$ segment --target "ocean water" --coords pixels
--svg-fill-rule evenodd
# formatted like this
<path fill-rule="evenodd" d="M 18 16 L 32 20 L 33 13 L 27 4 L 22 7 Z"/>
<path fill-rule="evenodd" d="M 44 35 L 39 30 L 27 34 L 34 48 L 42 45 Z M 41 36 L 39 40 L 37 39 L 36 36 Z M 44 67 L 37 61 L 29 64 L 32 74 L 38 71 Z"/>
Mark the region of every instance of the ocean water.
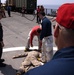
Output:
<path fill-rule="evenodd" d="M 61 6 L 59 5 L 43 5 L 45 9 L 45 13 L 48 14 L 56 13 L 56 10 Z"/>
<path fill-rule="evenodd" d="M 60 5 L 44 5 L 43 4 L 44 8 L 51 9 L 58 9 Z"/>

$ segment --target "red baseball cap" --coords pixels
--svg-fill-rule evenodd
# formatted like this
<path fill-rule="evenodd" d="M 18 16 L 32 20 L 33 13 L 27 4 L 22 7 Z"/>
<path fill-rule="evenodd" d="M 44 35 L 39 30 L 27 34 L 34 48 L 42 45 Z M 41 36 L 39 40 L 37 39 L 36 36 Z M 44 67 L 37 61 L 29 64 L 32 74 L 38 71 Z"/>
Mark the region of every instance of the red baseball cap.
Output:
<path fill-rule="evenodd" d="M 57 11 L 56 21 L 62 26 L 69 29 L 74 29 L 74 3 L 65 3 L 67 4 L 63 4 L 62 7 L 61 5 Z"/>

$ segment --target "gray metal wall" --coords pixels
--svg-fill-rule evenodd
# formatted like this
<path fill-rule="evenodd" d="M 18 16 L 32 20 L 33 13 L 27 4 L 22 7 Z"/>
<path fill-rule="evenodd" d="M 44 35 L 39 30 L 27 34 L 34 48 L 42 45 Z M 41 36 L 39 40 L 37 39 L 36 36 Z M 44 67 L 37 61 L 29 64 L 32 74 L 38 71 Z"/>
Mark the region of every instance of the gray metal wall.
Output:
<path fill-rule="evenodd" d="M 33 9 L 37 6 L 36 5 L 37 0 L 16 0 L 16 7 L 22 7 L 23 5 L 27 8 L 29 8 Z M 36 2 L 35 3 L 35 1 L 36 1 Z"/>
<path fill-rule="evenodd" d="M 27 1 L 23 0 L 16 0 L 16 7 L 21 7 L 26 4 L 24 3 Z"/>
<path fill-rule="evenodd" d="M 25 6 L 27 13 L 31 13 L 29 12 L 33 13 L 36 8 L 36 6 L 37 0 L 16 0 L 15 6 L 16 10 L 20 11 L 23 5 L 24 6 Z"/>

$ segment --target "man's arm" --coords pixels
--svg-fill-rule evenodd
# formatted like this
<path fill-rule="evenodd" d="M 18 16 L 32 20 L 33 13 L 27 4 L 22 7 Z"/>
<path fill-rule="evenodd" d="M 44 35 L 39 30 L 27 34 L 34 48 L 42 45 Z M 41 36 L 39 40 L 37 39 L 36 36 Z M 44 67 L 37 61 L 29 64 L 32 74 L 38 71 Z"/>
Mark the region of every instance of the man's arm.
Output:
<path fill-rule="evenodd" d="M 1 23 L 0 24 L 0 42 L 3 41 L 3 31 Z"/>
<path fill-rule="evenodd" d="M 42 44 L 42 40 L 39 40 L 39 45 L 38 50 L 41 50 Z"/>
<path fill-rule="evenodd" d="M 2 48 L 4 46 L 3 39 L 3 31 L 1 23 L 0 24 L 0 41 Z"/>
<path fill-rule="evenodd" d="M 30 35 L 30 43 L 31 47 L 33 47 L 33 43 L 32 43 L 34 36 L 32 32 Z"/>

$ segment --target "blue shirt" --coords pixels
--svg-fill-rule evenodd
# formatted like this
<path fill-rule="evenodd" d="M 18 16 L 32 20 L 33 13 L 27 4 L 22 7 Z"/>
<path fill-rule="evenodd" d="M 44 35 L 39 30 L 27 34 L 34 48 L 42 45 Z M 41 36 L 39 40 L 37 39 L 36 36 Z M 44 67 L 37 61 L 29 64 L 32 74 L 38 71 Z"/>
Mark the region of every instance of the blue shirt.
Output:
<path fill-rule="evenodd" d="M 26 75 L 74 75 L 74 47 L 67 47 L 69 48 L 64 48 L 56 52 L 52 59 L 53 60 L 51 60 L 42 66 L 32 69 L 25 74 Z"/>
<path fill-rule="evenodd" d="M 52 33 L 51 28 L 52 30 L 51 25 L 51 23 L 49 19 L 45 17 L 42 19 L 42 21 L 41 26 L 42 24 L 42 30 L 40 36 L 40 40 L 41 40 L 45 37 L 50 36 Z"/>
<path fill-rule="evenodd" d="M 7 6 L 7 11 L 11 11 L 11 7 L 9 6 Z"/>

